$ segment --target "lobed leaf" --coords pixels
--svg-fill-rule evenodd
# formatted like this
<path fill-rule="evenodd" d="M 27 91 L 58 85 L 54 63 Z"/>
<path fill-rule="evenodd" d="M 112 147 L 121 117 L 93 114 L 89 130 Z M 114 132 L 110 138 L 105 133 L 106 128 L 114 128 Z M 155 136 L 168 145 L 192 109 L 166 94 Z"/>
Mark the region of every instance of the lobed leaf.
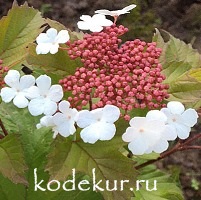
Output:
<path fill-rule="evenodd" d="M 75 72 L 76 68 L 81 66 L 82 65 L 79 59 L 73 60 L 71 60 L 66 51 L 62 50 L 59 50 L 58 53 L 57 53 L 53 55 L 49 53 L 50 54 L 42 55 L 37 55 L 36 52 L 36 45 L 34 44 L 30 44 L 28 48 L 28 52 L 29 51 L 26 59 L 29 64 L 32 65 L 39 67 L 43 69 L 48 73 L 50 72 L 53 73 L 60 71 L 63 74 L 67 75 L 72 74 Z"/>
<path fill-rule="evenodd" d="M 104 191 L 100 191 L 104 198 L 110 200 L 122 200 L 130 198 L 132 195 L 130 189 L 137 174 L 133 167 L 133 161 L 127 158 L 121 154 L 118 150 L 123 144 L 122 140 L 118 136 L 110 141 L 98 142 L 94 144 L 86 144 L 80 141 L 72 142 L 69 138 L 65 139 L 59 138 L 55 140 L 53 148 L 48 157 L 48 163 L 46 169 L 51 175 L 50 179 L 63 180 L 63 181 L 71 174 L 74 167 L 78 171 L 84 173 L 88 175 L 92 178 L 92 170 L 95 168 L 96 180 L 102 180 L 99 186 L 104 189 Z M 117 191 L 107 191 L 105 183 L 108 179 L 112 185 L 114 180 L 118 180 L 118 188 L 120 180 L 129 180 L 129 183 L 126 184 L 123 191 L 119 191 L 120 187 Z"/>
<path fill-rule="evenodd" d="M 41 31 L 44 29 L 40 27 L 44 24 L 45 20 L 41 17 L 40 12 L 30 7 L 25 3 L 24 5 L 20 6 L 17 5 L 17 3 L 14 3 L 12 9 L 10 10 L 9 11 L 7 16 L 3 17 L 0 21 L 1 34 L 0 35 L 0 58 L 4 60 L 4 65 L 8 66 L 10 68 L 15 67 L 25 61 L 25 57 L 27 53 L 26 47 L 27 47 L 29 43 L 33 42 Z"/>
<path fill-rule="evenodd" d="M 184 198 L 181 189 L 179 188 L 177 183 L 171 177 L 171 175 L 165 173 L 157 169 L 154 165 L 150 165 L 140 170 L 140 175 L 138 176 L 138 180 L 145 180 L 149 181 L 146 188 L 146 183 L 142 182 L 140 182 L 141 186 L 139 190 L 134 190 L 135 197 L 131 199 L 133 200 L 171 200 L 183 200 Z M 154 186 L 154 180 L 156 180 L 157 181 L 156 186 L 156 190 L 152 190 Z M 147 188 L 152 191 L 151 192 L 147 190 Z"/>
<path fill-rule="evenodd" d="M 157 44 L 157 46 L 163 49 L 162 54 L 160 58 L 160 62 L 162 63 L 163 68 L 162 73 L 164 73 L 166 77 L 165 83 L 169 85 L 168 93 L 171 94 L 167 101 L 175 101 L 173 100 L 179 101 L 183 103 L 188 107 L 198 109 L 201 105 L 201 99 L 200 101 L 201 94 L 201 84 L 200 80 L 197 75 L 195 75 L 195 72 L 198 72 L 201 66 L 201 55 L 195 50 L 194 50 L 190 44 L 186 44 L 182 41 L 174 37 L 170 34 L 166 32 L 162 35 L 156 28 L 156 32 L 153 39 Z"/>
<path fill-rule="evenodd" d="M 19 135 L 10 134 L 1 140 L 0 141 L 0 161 L 1 159 L 0 166 L 0 171 L 5 177 L 9 178 L 12 182 L 17 183 L 21 183 L 27 185 L 28 185 L 28 183 L 25 176 L 25 170 L 27 170 L 27 166 L 25 162 L 24 155 L 24 154 L 21 143 L 20 142 Z"/>

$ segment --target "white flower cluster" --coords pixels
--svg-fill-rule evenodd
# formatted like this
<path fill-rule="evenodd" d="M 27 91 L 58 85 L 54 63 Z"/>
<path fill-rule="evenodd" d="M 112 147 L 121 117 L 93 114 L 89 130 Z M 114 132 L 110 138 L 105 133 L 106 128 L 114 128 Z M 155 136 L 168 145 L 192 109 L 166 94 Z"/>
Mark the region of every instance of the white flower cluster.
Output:
<path fill-rule="evenodd" d="M 83 110 L 79 112 L 74 108 L 70 108 L 70 103 L 64 100 L 60 101 L 63 97 L 63 91 L 61 85 L 51 85 L 51 78 L 46 75 L 41 75 L 36 79 L 31 75 L 24 75 L 20 77 L 20 73 L 15 70 L 10 70 L 4 79 L 5 83 L 10 87 L 5 87 L 1 89 L 1 97 L 3 102 L 8 103 L 13 100 L 13 104 L 19 108 L 23 108 L 27 107 L 31 115 L 36 116 L 44 114 L 40 121 L 36 126 L 37 128 L 46 127 L 51 127 L 53 132 L 53 139 L 59 134 L 64 137 L 68 137 L 76 132 L 76 125 L 81 128 L 80 136 L 84 142 L 92 144 L 99 140 L 110 140 L 114 137 L 116 130 L 114 123 L 117 121 L 120 116 L 120 110 L 116 106 L 110 105 L 90 111 L 86 110 Z M 147 113 L 146 117 L 135 117 L 130 120 L 130 125 L 122 136 L 123 141 L 129 142 L 128 148 L 134 155 L 141 155 L 145 153 L 150 153 L 153 151 L 157 153 L 161 153 L 168 149 L 169 144 L 168 142 L 177 138 L 184 139 L 188 138 L 191 128 L 197 123 L 198 113 L 193 109 L 185 109 L 182 103 L 175 101 L 167 103 L 167 108 L 163 108 L 160 110 L 152 110 Z"/>
<path fill-rule="evenodd" d="M 103 30 L 103 27 L 111 26 L 114 23 L 110 20 L 106 19 L 105 15 L 108 15 L 114 17 L 116 23 L 117 16 L 124 14 L 129 13 L 129 11 L 136 7 L 135 3 L 130 5 L 120 10 L 110 11 L 105 9 L 101 10 L 99 10 L 95 11 L 96 14 L 91 17 L 92 16 L 87 15 L 83 15 L 79 18 L 83 21 L 79 21 L 77 24 L 79 29 L 84 30 L 89 30 L 92 32 L 99 32 Z"/>
<path fill-rule="evenodd" d="M 107 105 L 103 108 L 99 108 L 92 111 L 83 110 L 79 112 L 74 108 L 70 108 L 70 103 L 64 100 L 60 101 L 63 97 L 63 91 L 61 85 L 51 85 L 51 78 L 46 75 L 41 75 L 36 79 L 31 75 L 24 75 L 20 77 L 20 73 L 15 70 L 9 70 L 8 74 L 5 76 L 4 81 L 10 87 L 5 87 L 1 89 L 1 97 L 3 102 L 8 103 L 13 100 L 13 104 L 19 108 L 24 108 L 28 107 L 28 109 L 31 115 L 36 116 L 43 114 L 45 115 L 40 119 L 40 123 L 36 125 L 37 128 L 46 127 L 51 127 L 54 133 L 53 138 L 54 138 L 59 134 L 63 136 L 63 137 L 67 137 L 74 134 L 76 130 L 75 125 L 76 122 L 78 127 L 82 128 L 80 135 L 84 142 L 94 143 L 98 140 L 109 140 L 113 138 L 115 134 L 116 130 L 114 123 L 119 118 L 120 114 L 120 110 L 115 106 L 111 105 Z"/>
<path fill-rule="evenodd" d="M 79 18 L 82 20 L 77 23 L 79 29 L 84 30 L 89 30 L 92 32 L 99 32 L 103 30 L 103 27 L 111 26 L 114 23 L 110 20 L 106 19 L 105 15 L 109 15 L 114 17 L 116 22 L 117 17 L 120 15 L 124 14 L 129 13 L 129 11 L 136 7 L 135 3 L 130 5 L 120 10 L 113 11 L 105 10 L 106 9 L 94 11 L 98 14 L 96 14 L 91 17 L 92 16 L 87 15 L 83 15 Z M 58 32 L 55 28 L 51 28 L 46 31 L 46 33 L 40 33 L 38 37 L 36 39 L 37 46 L 36 47 L 36 53 L 39 54 L 45 54 L 49 53 L 53 54 L 57 53 L 59 48 L 59 44 L 63 44 L 67 42 L 70 38 L 69 34 L 67 30 L 62 30 Z"/>
<path fill-rule="evenodd" d="M 175 140 L 177 136 L 181 139 L 185 139 L 189 136 L 191 128 L 197 123 L 198 113 L 193 109 L 187 109 L 186 111 L 182 103 L 176 101 L 172 101 L 167 104 L 167 108 L 163 108 L 159 111 L 160 110 L 152 110 L 147 113 L 146 117 L 135 117 L 130 120 L 130 127 L 128 127 L 126 131 L 123 135 L 122 138 L 125 142 L 129 142 L 128 148 L 131 152 L 136 155 L 141 155 L 145 153 L 150 153 L 152 152 L 161 153 L 168 149 L 169 144 L 168 141 Z"/>

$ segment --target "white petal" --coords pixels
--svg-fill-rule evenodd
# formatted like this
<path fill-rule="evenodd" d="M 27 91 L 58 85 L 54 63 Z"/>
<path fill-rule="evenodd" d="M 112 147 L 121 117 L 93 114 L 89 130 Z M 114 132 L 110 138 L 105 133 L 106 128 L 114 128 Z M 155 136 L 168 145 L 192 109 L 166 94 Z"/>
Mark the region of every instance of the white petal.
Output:
<path fill-rule="evenodd" d="M 130 4 L 132 5 L 127 6 L 124 8 L 123 9 L 123 10 L 128 11 L 129 11 L 135 8 L 137 6 L 134 4 Z"/>
<path fill-rule="evenodd" d="M 159 110 L 165 114 L 167 118 L 171 118 L 172 116 L 172 114 L 168 108 L 161 108 L 163 109 Z"/>
<path fill-rule="evenodd" d="M 47 97 L 51 100 L 55 102 L 57 102 L 61 100 L 63 96 L 63 90 L 61 86 L 62 85 L 52 85 L 49 90 Z"/>
<path fill-rule="evenodd" d="M 188 109 L 185 111 L 184 112 L 182 115 L 182 119 L 184 124 L 188 126 L 193 127 L 197 122 L 198 117 L 199 117 L 196 111 L 194 110 L 196 109 L 190 109 L 192 108 Z"/>
<path fill-rule="evenodd" d="M 40 96 L 40 92 L 38 87 L 36 86 L 31 86 L 31 87 L 25 90 L 24 89 L 25 95 L 28 99 L 32 99 L 36 98 Z"/>
<path fill-rule="evenodd" d="M 55 125 L 56 124 L 58 126 L 63 123 L 67 121 L 67 120 L 66 116 L 62 113 L 57 112 L 53 117 L 53 121 Z"/>
<path fill-rule="evenodd" d="M 165 140 L 160 140 L 157 144 L 152 147 L 154 152 L 159 153 L 161 153 L 167 150 L 169 146 L 169 143 Z"/>
<path fill-rule="evenodd" d="M 29 102 L 24 96 L 25 95 L 22 95 L 18 94 L 18 96 L 17 94 L 13 100 L 14 105 L 18 107 L 19 108 L 23 108 L 27 107 Z"/>
<path fill-rule="evenodd" d="M 45 75 L 41 75 L 36 79 L 36 83 L 38 87 L 42 93 L 46 93 L 49 89 L 51 85 L 51 78 L 49 76 Z"/>
<path fill-rule="evenodd" d="M 51 28 L 47 30 L 46 33 L 48 37 L 49 39 L 50 37 L 51 42 L 55 42 L 54 41 L 57 35 L 57 30 L 53 28 Z"/>
<path fill-rule="evenodd" d="M 88 15 L 82 15 L 80 18 L 81 20 L 86 21 L 91 21 L 92 17 Z"/>
<path fill-rule="evenodd" d="M 35 83 L 35 77 L 31 75 L 25 75 L 21 77 L 20 80 L 20 89 L 22 90 L 26 88 L 28 88 L 34 85 Z"/>
<path fill-rule="evenodd" d="M 179 138 L 181 139 L 185 139 L 189 137 L 190 131 L 190 127 L 186 126 L 182 124 L 179 124 L 175 123 L 176 130 Z"/>
<path fill-rule="evenodd" d="M 100 122 L 93 125 L 96 127 L 95 131 L 96 129 L 99 133 L 99 139 L 103 141 L 106 140 L 110 140 L 114 137 L 116 130 L 116 128 L 114 124 Z"/>
<path fill-rule="evenodd" d="M 41 126 L 48 127 L 53 127 L 55 125 L 53 121 L 53 116 L 43 116 L 40 120 L 40 122 Z"/>
<path fill-rule="evenodd" d="M 132 127 L 136 127 L 143 126 L 147 121 L 148 120 L 144 117 L 135 117 L 131 119 L 129 123 Z"/>
<path fill-rule="evenodd" d="M 177 134 L 175 126 L 169 125 L 165 125 L 165 127 L 166 127 L 162 133 L 161 137 L 162 135 L 162 139 L 163 138 L 169 141 L 171 140 L 175 140 L 177 138 Z"/>
<path fill-rule="evenodd" d="M 31 115 L 36 116 L 41 115 L 44 111 L 44 98 L 38 98 L 31 100 L 28 105 L 28 109 L 31 114 Z"/>
<path fill-rule="evenodd" d="M 96 124 L 93 124 L 87 127 L 82 130 L 81 129 L 80 136 L 85 143 L 89 143 L 94 144 L 99 138 L 99 136 L 97 132 L 96 133 L 96 129 L 94 129 L 94 125 Z"/>
<path fill-rule="evenodd" d="M 107 105 L 103 108 L 103 112 L 101 120 L 104 120 L 106 122 L 113 123 L 118 120 L 120 115 L 120 111 L 118 107 L 111 105 Z"/>
<path fill-rule="evenodd" d="M 146 125 L 146 129 L 151 132 L 160 132 L 164 131 L 165 127 L 165 123 L 163 121 L 155 120 L 150 120 L 148 121 L 147 121 Z"/>
<path fill-rule="evenodd" d="M 134 140 L 130 143 L 129 142 L 128 149 L 135 155 L 143 155 L 148 148 L 148 145 L 144 139 L 140 137 Z"/>
<path fill-rule="evenodd" d="M 89 112 L 93 115 L 94 120 L 98 121 L 97 122 L 101 120 L 102 118 L 103 112 L 103 108 L 99 108 L 95 109 Z"/>
<path fill-rule="evenodd" d="M 9 70 L 7 74 L 4 79 L 5 83 L 9 86 L 14 88 L 18 88 L 19 86 L 20 73 L 16 70 Z"/>
<path fill-rule="evenodd" d="M 96 14 L 92 16 L 92 20 L 98 24 L 98 25 L 103 26 L 110 26 L 114 23 L 113 22 L 107 19 L 106 18 L 104 15 L 98 14 Z"/>
<path fill-rule="evenodd" d="M 172 102 L 168 102 L 167 106 L 168 110 L 169 108 L 172 114 L 182 114 L 183 113 L 185 109 L 183 104 L 177 101 L 170 101 Z"/>
<path fill-rule="evenodd" d="M 65 121 L 65 122 L 58 126 L 57 129 L 60 135 L 62 135 L 64 137 L 69 137 L 67 136 L 72 135 L 74 134 L 76 130 L 74 125 L 75 124 L 69 121 Z"/>
<path fill-rule="evenodd" d="M 44 106 L 44 114 L 47 115 L 53 115 L 57 110 L 57 103 L 56 103 L 52 101 L 46 100 Z"/>
<path fill-rule="evenodd" d="M 39 43 L 36 47 L 36 53 L 39 54 L 46 54 L 50 51 L 52 44 L 50 43 Z"/>
<path fill-rule="evenodd" d="M 167 121 L 167 119 L 166 115 L 162 112 L 158 110 L 152 110 L 148 112 L 146 116 L 147 119 L 152 120 L 157 120 L 165 122 Z"/>
<path fill-rule="evenodd" d="M 50 48 L 50 53 L 52 54 L 56 54 L 58 51 L 59 46 L 56 42 L 55 44 L 52 44 Z"/>
<path fill-rule="evenodd" d="M 99 32 L 103 30 L 103 27 L 99 25 L 95 24 L 96 25 L 91 25 L 89 28 L 90 31 L 93 32 Z M 83 28 L 83 30 L 84 30 L 84 29 Z"/>
<path fill-rule="evenodd" d="M 68 111 L 70 106 L 70 103 L 67 101 L 64 100 L 60 102 L 58 107 L 60 112 L 64 113 L 65 115 Z"/>
<path fill-rule="evenodd" d="M 48 37 L 46 33 L 43 33 L 39 34 L 39 35 L 36 39 L 37 44 L 44 43 L 50 43 L 51 42 L 49 37 Z"/>
<path fill-rule="evenodd" d="M 1 95 L 2 101 L 6 102 L 7 103 L 8 103 L 15 97 L 17 93 L 15 89 L 7 87 L 5 87 L 1 89 Z"/>
<path fill-rule="evenodd" d="M 100 9 L 102 10 L 96 10 L 95 13 L 100 14 L 113 16 L 111 11 L 104 9 Z"/>
<path fill-rule="evenodd" d="M 89 26 L 90 28 L 89 24 L 83 21 L 79 21 L 77 24 L 78 28 L 81 30 L 89 30 Z"/>
<path fill-rule="evenodd" d="M 62 44 L 67 42 L 70 38 L 69 34 L 67 30 L 61 30 L 58 34 L 55 40 L 55 42 L 60 43 Z"/>
<path fill-rule="evenodd" d="M 87 110 L 83 110 L 79 112 L 76 118 L 76 122 L 77 124 L 80 128 L 84 128 L 92 124 L 97 122 L 96 119 L 95 120 L 92 114 L 93 113 L 89 113 L 91 112 Z"/>
<path fill-rule="evenodd" d="M 130 142 L 134 140 L 138 137 L 140 136 L 138 135 L 140 134 L 136 133 L 136 129 L 135 129 L 132 127 L 128 127 L 126 130 L 126 131 L 122 136 L 123 141 L 128 142 Z"/>

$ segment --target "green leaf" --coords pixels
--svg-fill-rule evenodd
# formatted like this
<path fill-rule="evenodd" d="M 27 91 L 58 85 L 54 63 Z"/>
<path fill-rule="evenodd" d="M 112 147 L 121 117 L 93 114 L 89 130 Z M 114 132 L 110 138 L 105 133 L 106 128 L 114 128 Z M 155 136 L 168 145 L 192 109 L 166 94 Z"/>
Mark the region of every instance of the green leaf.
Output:
<path fill-rule="evenodd" d="M 147 188 L 145 182 L 140 182 L 141 187 L 137 191 L 137 186 L 135 192 L 134 190 L 135 197 L 131 199 L 136 200 L 184 200 L 184 198 L 181 190 L 178 186 L 178 185 L 171 177 L 171 176 L 157 169 L 154 165 L 150 165 L 140 170 L 140 175 L 137 177 L 139 181 L 143 180 L 148 181 L 147 184 Z M 151 189 L 154 189 L 154 180 L 156 180 L 156 191 Z M 153 191 L 148 191 L 148 189 L 149 189 Z"/>
<path fill-rule="evenodd" d="M 156 33 L 153 38 L 153 39 L 157 44 L 158 47 L 162 48 L 162 54 L 160 58 L 160 61 L 163 67 L 162 73 L 164 73 L 166 77 L 165 83 L 169 85 L 168 93 L 171 94 L 167 101 L 179 101 L 185 104 L 185 106 L 197 109 L 201 106 L 201 99 L 200 101 L 201 93 L 201 84 L 200 79 L 193 75 L 192 71 L 197 72 L 201 66 L 201 57 L 197 50 L 194 50 L 190 44 L 186 44 L 182 41 L 174 37 L 170 34 L 166 32 L 163 32 L 163 37 L 160 32 L 156 28 Z"/>
<path fill-rule="evenodd" d="M 197 80 L 191 76 L 187 73 L 184 73 L 186 74 L 179 78 L 175 81 L 171 83 L 170 84 L 169 92 L 170 96 L 168 100 L 172 101 L 174 100 L 179 101 L 185 104 L 187 108 L 188 107 L 198 109 L 201 105 L 201 82 Z"/>
<path fill-rule="evenodd" d="M 72 74 L 75 72 L 76 68 L 81 66 L 82 65 L 79 59 L 73 60 L 71 60 L 68 54 L 65 50 L 59 50 L 58 53 L 57 53 L 53 55 L 49 53 L 45 55 L 37 55 L 36 52 L 36 45 L 34 44 L 30 44 L 28 48 L 29 52 L 26 59 L 29 64 L 32 65 L 39 67 L 43 69 L 48 73 L 50 72 L 59 74 L 59 72 L 66 75 Z"/>
<path fill-rule="evenodd" d="M 7 130 L 12 133 L 8 136 L 16 136 L 15 133 L 19 133 L 20 136 L 17 142 L 21 142 L 23 145 L 24 153 L 28 168 L 26 175 L 29 185 L 30 186 L 26 188 L 21 185 L 17 186 L 5 178 L 0 180 L 0 199 L 12 199 L 13 195 L 9 194 L 5 190 L 4 181 L 10 189 L 8 191 L 13 188 L 14 191 L 16 191 L 16 195 L 19 194 L 18 197 L 19 200 L 23 199 L 32 200 L 39 199 L 58 200 L 62 200 L 67 198 L 69 200 L 76 200 L 87 199 L 92 200 L 94 199 L 99 200 L 103 200 L 101 195 L 90 190 L 85 192 L 77 190 L 67 192 L 62 190 L 62 187 L 60 190 L 53 192 L 46 190 L 45 192 L 38 190 L 39 191 L 34 191 L 35 184 L 34 179 L 34 169 L 37 168 L 38 180 L 44 180 L 44 184 L 41 186 L 47 189 L 47 184 L 50 177 L 48 173 L 43 170 L 46 164 L 46 156 L 50 149 L 51 145 L 50 145 L 53 140 L 52 136 L 53 134 L 51 130 L 47 128 L 36 129 L 36 125 L 39 121 L 39 117 L 35 117 L 31 116 L 27 109 L 20 109 L 16 107 L 11 103 L 7 104 L 3 103 L 0 106 L 0 115 Z M 83 179 L 83 175 L 79 174 L 76 177 L 76 183 Z M 14 143 L 12 148 L 18 148 L 17 143 Z M 66 188 L 71 187 L 68 184 Z M 19 170 L 23 170 L 20 167 Z M 26 189 L 26 193 L 24 192 Z"/>
<path fill-rule="evenodd" d="M 2 139 L 1 141 L 0 139 L 0 161 L 1 159 L 0 166 L 0 171 L 5 177 L 9 178 L 12 182 L 17 183 L 22 183 L 26 185 L 28 184 L 28 183 L 25 177 L 25 170 L 27 170 L 27 166 L 25 162 L 24 155 L 24 154 L 21 143 L 20 142 L 19 136 L 12 134 L 10 134 Z"/>
<path fill-rule="evenodd" d="M 191 45 L 192 44 L 187 44 L 171 35 L 171 34 L 165 31 L 162 32 L 163 36 L 161 34 L 158 30 L 159 29 L 156 29 L 156 33 L 154 34 L 153 41 L 157 43 L 157 47 L 159 47 L 163 49 L 160 59 L 162 65 L 174 62 L 181 62 L 188 63 L 193 68 L 197 68 L 201 67 L 201 57 L 197 50 L 193 49 Z"/>
<path fill-rule="evenodd" d="M 0 199 L 5 200 L 11 200 L 16 199 L 16 196 L 18 200 L 24 200 L 25 198 L 26 193 L 26 189 L 24 185 L 22 184 L 15 184 L 8 179 L 1 175 L 0 176 Z"/>
<path fill-rule="evenodd" d="M 96 184 L 99 180 L 103 180 L 102 181 L 99 186 L 104 189 L 104 191 L 100 191 L 106 200 L 120 200 L 129 199 L 132 195 L 130 188 L 134 184 L 132 182 L 134 181 L 137 174 L 133 167 L 133 161 L 122 155 L 118 150 L 123 144 L 122 140 L 118 137 L 114 137 L 111 141 L 98 142 L 94 144 L 86 144 L 80 141 L 74 142 L 67 138 L 68 139 L 59 138 L 55 140 L 53 148 L 48 157 L 48 163 L 46 169 L 50 174 L 52 179 L 61 180 L 65 180 L 68 176 L 72 174 L 72 169 L 76 169 L 77 172 L 82 172 L 86 174 L 91 177 L 91 182 L 93 182 L 93 176 L 96 180 Z M 123 191 L 119 191 L 119 187 L 117 191 L 106 191 L 106 180 L 110 181 L 111 187 L 115 186 L 113 180 L 118 180 L 118 188 L 121 180 L 129 180 L 130 182 L 126 184 Z M 94 174 L 97 177 L 94 177 L 92 171 L 95 170 Z"/>
<path fill-rule="evenodd" d="M 23 62 L 25 61 L 25 57 L 27 53 L 26 48 L 28 44 L 34 41 L 38 35 L 38 34 L 44 29 L 40 27 L 44 24 L 44 19 L 41 17 L 40 12 L 34 9 L 29 7 L 26 3 L 22 6 L 18 6 L 17 3 L 14 3 L 12 9 L 9 11 L 7 16 L 3 17 L 0 21 L 1 34 L 0 35 L 0 58 L 4 61 L 4 65 L 8 66 L 10 68 L 15 67 L 19 65 Z"/>

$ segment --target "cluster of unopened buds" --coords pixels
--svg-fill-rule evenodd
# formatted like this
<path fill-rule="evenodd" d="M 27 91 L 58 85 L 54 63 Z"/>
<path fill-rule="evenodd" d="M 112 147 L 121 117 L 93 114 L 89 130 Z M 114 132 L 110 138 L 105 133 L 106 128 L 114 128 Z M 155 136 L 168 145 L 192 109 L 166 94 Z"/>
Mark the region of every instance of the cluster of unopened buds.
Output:
<path fill-rule="evenodd" d="M 121 115 L 131 124 L 122 135 L 122 139 L 126 142 L 129 142 L 128 148 L 133 154 L 140 155 L 153 152 L 160 153 L 166 151 L 169 145 L 168 141 L 175 140 L 178 136 L 181 140 L 188 138 L 192 127 L 197 123 L 198 113 L 193 109 L 185 109 L 182 103 L 175 101 L 169 102 L 166 107 L 163 100 L 168 98 L 167 90 L 168 86 L 162 83 L 165 77 L 161 72 L 162 68 L 158 60 L 162 49 L 157 48 L 155 43 L 147 43 L 138 39 L 133 41 L 129 41 L 121 45 L 121 41 L 118 37 L 128 31 L 126 27 L 115 25 L 118 16 L 127 13 L 137 5 L 132 4 L 121 10 L 114 11 L 102 10 L 98 10 L 94 16 L 84 15 L 80 17 L 82 21 L 78 22 L 78 28 L 92 31 L 92 34 L 86 34 L 82 40 L 78 40 L 71 43 L 69 35 L 67 30 L 63 30 L 58 33 L 56 29 L 51 28 L 45 33 L 41 33 L 36 39 L 37 45 L 36 50 L 37 54 L 57 53 L 59 49 L 59 44 L 65 44 L 68 46 L 67 51 L 71 59 L 81 58 L 83 66 L 76 69 L 75 75 L 70 75 L 60 80 L 60 84 L 51 85 L 51 78 L 46 75 L 41 75 L 37 78 L 31 75 L 26 75 L 20 76 L 19 72 L 15 70 L 10 70 L 4 79 L 5 83 L 10 87 L 1 88 L 1 99 L 6 103 L 13 101 L 13 104 L 19 108 L 27 108 L 31 115 L 36 116 L 43 114 L 36 128 L 51 127 L 53 132 L 53 139 L 59 134 L 65 137 L 72 135 L 76 135 L 76 127 L 81 127 L 80 136 L 84 142 L 93 143 L 99 140 L 109 140 L 114 137 L 116 130 L 115 123 Z M 129 113 L 135 108 L 147 108 L 150 110 L 145 117 L 135 117 L 130 119 Z M 72 96 L 68 96 L 68 101 L 62 100 L 63 96 L 63 91 L 72 91 Z M 110 15 L 114 17 L 114 23 L 106 18 L 105 15 Z M 89 110 L 82 110 L 85 105 L 89 105 Z"/>

